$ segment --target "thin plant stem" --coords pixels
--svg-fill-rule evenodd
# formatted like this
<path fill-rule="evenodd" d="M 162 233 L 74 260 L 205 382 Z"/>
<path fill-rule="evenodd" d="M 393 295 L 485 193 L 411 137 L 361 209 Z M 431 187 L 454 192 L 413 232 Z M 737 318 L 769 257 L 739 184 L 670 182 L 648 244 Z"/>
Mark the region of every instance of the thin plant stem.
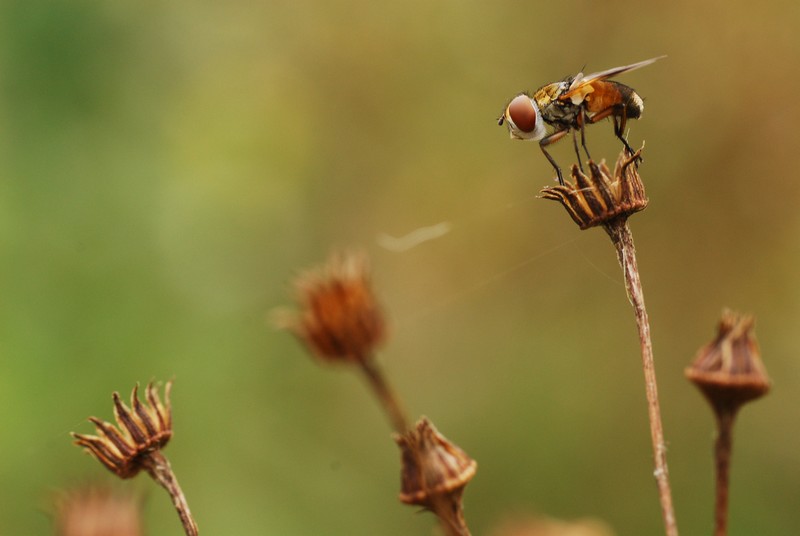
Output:
<path fill-rule="evenodd" d="M 458 501 L 452 501 L 449 505 L 445 504 L 437 504 L 436 508 L 436 512 L 446 536 L 471 536 L 471 533 L 466 523 L 463 513 L 462 503 L 459 497 Z"/>
<path fill-rule="evenodd" d="M 369 357 L 358 360 L 369 384 L 387 415 L 394 431 L 399 434 L 405 434 L 410 427 L 408 418 L 398 398 L 387 382 L 384 375 L 374 359 Z"/>
<path fill-rule="evenodd" d="M 166 457 L 160 451 L 156 450 L 143 458 L 144 468 L 154 480 L 167 490 L 171 497 L 187 536 L 198 536 L 198 528 L 196 523 L 191 514 L 188 504 L 175 476 Z"/>
<path fill-rule="evenodd" d="M 404 435 L 410 428 L 409 420 L 399 399 L 389 385 L 381 369 L 372 357 L 358 359 L 368 383 L 379 401 L 391 423 L 393 429 L 397 434 Z M 433 501 L 432 510 L 438 518 L 445 536 L 471 536 L 464 517 L 460 497 L 456 500 L 447 500 L 441 496 Z M 424 468 L 425 461 L 417 457 L 417 465 Z"/>
<path fill-rule="evenodd" d="M 728 505 L 731 455 L 732 451 L 732 432 L 736 411 L 720 411 L 717 416 L 718 432 L 715 444 L 716 482 L 715 517 L 715 536 L 727 536 Z"/>
<path fill-rule="evenodd" d="M 664 438 L 658 395 L 656 377 L 648 316 L 645 307 L 644 298 L 635 253 L 633 238 L 625 217 L 621 216 L 603 225 L 616 248 L 618 259 L 623 271 L 628 297 L 634 311 L 638 328 L 644 375 L 652 444 L 654 453 L 655 475 L 657 484 L 664 525 L 667 536 L 679 536 L 674 511 L 666 457 L 666 446 Z"/>

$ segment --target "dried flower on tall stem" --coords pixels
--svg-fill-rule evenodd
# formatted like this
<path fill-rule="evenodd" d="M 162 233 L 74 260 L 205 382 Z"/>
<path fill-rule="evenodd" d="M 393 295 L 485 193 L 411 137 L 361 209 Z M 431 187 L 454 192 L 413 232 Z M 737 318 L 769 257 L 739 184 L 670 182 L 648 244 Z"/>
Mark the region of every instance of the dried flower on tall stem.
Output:
<path fill-rule="evenodd" d="M 375 352 L 386 340 L 387 330 L 384 315 L 372 288 L 368 260 L 363 253 L 338 253 L 331 256 L 327 263 L 320 267 L 311 269 L 299 275 L 294 282 L 299 311 L 278 311 L 274 320 L 278 327 L 290 331 L 304 344 L 311 354 L 327 363 L 353 364 L 358 366 L 387 415 L 395 432 L 402 435 L 409 427 L 409 420 L 398 398 L 389 385 L 375 357 Z"/>
<path fill-rule="evenodd" d="M 187 536 L 197 536 L 198 529 L 189 509 L 188 504 L 167 459 L 161 452 L 172 436 L 172 417 L 169 397 L 172 385 L 171 381 L 166 384 L 163 404 L 152 382 L 147 386 L 145 393 L 147 402 L 143 403 L 138 399 L 138 384 L 133 390 L 131 396 L 131 408 L 125 405 L 117 392 L 113 392 L 114 413 L 117 426 L 92 416 L 88 420 L 95 425 L 98 435 L 71 434 L 75 439 L 75 444 L 84 448 L 107 468 L 121 478 L 125 479 L 133 477 L 143 469 L 170 494 Z"/>
<path fill-rule="evenodd" d="M 442 472 L 451 468 L 444 460 L 451 462 L 460 457 L 449 454 L 464 453 L 441 437 L 426 419 L 412 429 L 402 405 L 375 359 L 375 351 L 386 339 L 386 322 L 371 285 L 368 263 L 364 254 L 333 254 L 324 266 L 301 273 L 295 281 L 299 310 L 294 312 L 279 311 L 275 319 L 278 326 L 293 333 L 313 355 L 325 362 L 354 365 L 361 371 L 389 419 L 403 457 L 403 490 L 399 498 L 405 503 L 422 505 L 436 514 L 447 536 L 470 536 L 461 510 L 461 490 L 466 483 L 467 477 L 459 489 L 446 496 L 427 486 L 431 479 L 438 482 Z M 476 462 L 466 463 L 465 471 L 474 474 Z M 417 484 L 423 487 L 415 487 L 414 494 L 409 489 Z"/>
<path fill-rule="evenodd" d="M 631 231 L 627 223 L 628 217 L 646 207 L 648 203 L 644 188 L 635 163 L 641 151 L 629 156 L 624 150 L 619 156 L 612 174 L 603 161 L 598 165 L 589 160 L 590 175 L 586 175 L 574 164 L 572 168 L 573 183 L 546 188 L 541 192 L 543 198 L 559 201 L 582 230 L 601 224 L 614 244 L 619 262 L 623 271 L 628 298 L 633 307 L 638 330 L 644 375 L 655 467 L 654 475 L 657 483 L 664 525 L 667 536 L 678 536 L 678 531 L 674 511 L 666 457 L 666 445 L 663 433 L 649 325 Z"/>
<path fill-rule="evenodd" d="M 714 449 L 716 481 L 715 520 L 715 536 L 727 536 L 728 499 L 734 422 L 739 409 L 744 404 L 765 395 L 770 390 L 770 381 L 761 360 L 759 348 L 753 332 L 754 321 L 753 317 L 740 315 L 726 310 L 719 324 L 717 336 L 712 342 L 700 349 L 694 361 L 685 371 L 685 376 L 699 388 L 712 407 L 717 421 L 717 436 Z"/>

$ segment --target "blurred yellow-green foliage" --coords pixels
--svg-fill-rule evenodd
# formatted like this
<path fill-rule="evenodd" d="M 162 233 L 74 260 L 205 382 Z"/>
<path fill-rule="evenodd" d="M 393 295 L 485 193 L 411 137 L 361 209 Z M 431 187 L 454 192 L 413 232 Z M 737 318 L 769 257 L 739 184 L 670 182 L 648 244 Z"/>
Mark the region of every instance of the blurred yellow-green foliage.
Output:
<path fill-rule="evenodd" d="M 730 536 L 797 534 L 800 487 L 800 339 L 798 125 L 800 121 L 800 6 L 795 2 L 566 2 L 182 1 L 7 0 L 0 5 L 0 274 L 0 535 L 51 535 L 51 494 L 81 481 L 109 481 L 113 476 L 70 444 L 69 431 L 91 432 L 88 415 L 111 419 L 111 391 L 174 376 L 175 435 L 167 450 L 204 535 L 429 535 L 434 519 L 399 504 L 399 455 L 382 414 L 357 376 L 344 369 L 318 366 L 291 337 L 268 327 L 268 312 L 289 302 L 288 282 L 297 270 L 319 262 L 336 246 L 362 245 L 372 257 L 376 284 L 392 319 L 392 340 L 379 358 L 414 416 L 424 414 L 479 462 L 479 472 L 465 493 L 465 512 L 475 535 L 487 533 L 509 511 L 539 511 L 561 518 L 600 516 L 625 535 L 657 535 L 662 530 L 652 469 L 636 331 L 612 247 L 601 230 L 579 231 L 559 206 L 534 198 L 553 173 L 535 144 L 511 141 L 495 121 L 509 97 L 581 70 L 595 71 L 667 53 L 669 58 L 620 78 L 646 98 L 645 116 L 629 125 L 632 145 L 647 142 L 642 172 L 652 204 L 632 221 L 653 331 L 677 515 L 683 535 L 710 533 L 712 504 L 711 413 L 681 371 L 711 336 L 724 305 L 755 314 L 764 360 L 775 384 L 770 396 L 742 412 L 735 440 Z M 145 492 L 148 534 L 180 534 L 180 527 L 165 493 L 144 477 L 119 484 Z M 449 221 L 451 233 L 402 253 L 385 250 L 375 238 Z M 615 159 L 619 146 L 607 121 L 586 131 L 594 155 Z M 574 158 L 568 141 L 551 151 L 564 166 Z"/>

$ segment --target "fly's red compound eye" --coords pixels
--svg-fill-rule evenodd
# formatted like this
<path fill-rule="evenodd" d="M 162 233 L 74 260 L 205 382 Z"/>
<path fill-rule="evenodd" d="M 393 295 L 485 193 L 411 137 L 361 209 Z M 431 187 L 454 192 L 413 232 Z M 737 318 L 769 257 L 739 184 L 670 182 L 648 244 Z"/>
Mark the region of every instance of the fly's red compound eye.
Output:
<path fill-rule="evenodd" d="M 508 117 L 519 130 L 526 133 L 530 133 L 535 130 L 537 118 L 537 112 L 530 97 L 523 94 L 514 98 L 509 104 L 507 110 Z"/>

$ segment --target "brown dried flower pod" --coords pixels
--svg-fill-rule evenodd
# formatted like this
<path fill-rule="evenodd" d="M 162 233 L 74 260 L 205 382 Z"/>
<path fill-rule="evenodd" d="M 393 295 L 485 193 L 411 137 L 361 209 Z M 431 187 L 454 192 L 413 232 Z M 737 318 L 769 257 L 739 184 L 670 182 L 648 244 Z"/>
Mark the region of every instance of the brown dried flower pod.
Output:
<path fill-rule="evenodd" d="M 755 319 L 751 316 L 741 315 L 725 310 L 719 324 L 717 336 L 712 342 L 700 349 L 694 361 L 685 371 L 685 376 L 701 390 L 716 412 L 735 412 L 742 404 L 760 397 L 770 390 L 770 381 L 761 360 L 759 348 L 753 330 Z"/>
<path fill-rule="evenodd" d="M 716 494 L 714 514 L 715 525 L 714 536 L 723 536 L 727 535 L 728 506 L 734 423 L 738 410 L 742 405 L 767 393 L 770 388 L 770 383 L 760 357 L 760 352 L 753 331 L 754 319 L 750 316 L 741 315 L 725 310 L 719 324 L 718 333 L 714 340 L 699 351 L 694 361 L 685 371 L 687 378 L 698 386 L 714 410 L 717 423 L 717 436 L 714 446 L 716 485 Z"/>
<path fill-rule="evenodd" d="M 165 447 L 172 435 L 172 421 L 169 397 L 172 385 L 171 381 L 166 384 L 164 404 L 160 399 L 152 382 L 148 384 L 145 391 L 147 402 L 142 404 L 138 397 L 138 383 L 131 393 L 131 409 L 121 401 L 119 393 L 113 392 L 114 410 L 117 427 L 95 417 L 88 418 L 96 427 L 99 436 L 72 433 L 76 444 L 83 447 L 106 467 L 123 479 L 135 476 L 143 467 L 142 460 L 152 452 Z"/>
<path fill-rule="evenodd" d="M 574 182 L 567 181 L 565 185 L 544 188 L 540 193 L 543 198 L 561 202 L 575 222 L 583 229 L 607 223 L 619 217 L 627 217 L 646 208 L 648 201 L 635 161 L 640 155 L 641 149 L 633 155 L 629 155 L 624 151 L 619 155 L 612 175 L 604 160 L 598 165 L 590 160 L 588 164 L 590 171 L 588 176 L 581 171 L 577 165 L 572 165 L 571 174 Z"/>
<path fill-rule="evenodd" d="M 422 506 L 432 509 L 436 500 L 443 497 L 456 497 L 459 501 L 463 489 L 476 473 L 477 462 L 468 456 L 464 451 L 441 435 L 429 420 L 423 416 L 415 427 L 402 435 L 395 435 L 395 440 L 402 450 L 402 480 L 399 498 L 403 503 Z"/>
<path fill-rule="evenodd" d="M 117 427 L 93 416 L 88 419 L 94 424 L 99 435 L 70 434 L 75 438 L 75 444 L 82 447 L 111 471 L 121 478 L 125 479 L 133 477 L 143 469 L 160 485 L 169 493 L 187 536 L 197 536 L 198 530 L 182 491 L 167 459 L 161 452 L 172 436 L 172 419 L 170 402 L 171 380 L 165 386 L 165 402 L 161 401 L 152 382 L 146 387 L 146 396 L 147 402 L 143 403 L 138 399 L 138 384 L 132 391 L 130 408 L 122 402 L 118 393 L 113 392 L 114 410 Z"/>
<path fill-rule="evenodd" d="M 297 313 L 280 312 L 276 322 L 278 326 L 294 333 L 314 355 L 329 361 L 361 361 L 369 359 L 386 338 L 386 327 L 384 317 L 371 286 L 368 262 L 365 254 L 333 254 L 325 265 L 302 273 L 294 282 L 300 309 Z"/>

